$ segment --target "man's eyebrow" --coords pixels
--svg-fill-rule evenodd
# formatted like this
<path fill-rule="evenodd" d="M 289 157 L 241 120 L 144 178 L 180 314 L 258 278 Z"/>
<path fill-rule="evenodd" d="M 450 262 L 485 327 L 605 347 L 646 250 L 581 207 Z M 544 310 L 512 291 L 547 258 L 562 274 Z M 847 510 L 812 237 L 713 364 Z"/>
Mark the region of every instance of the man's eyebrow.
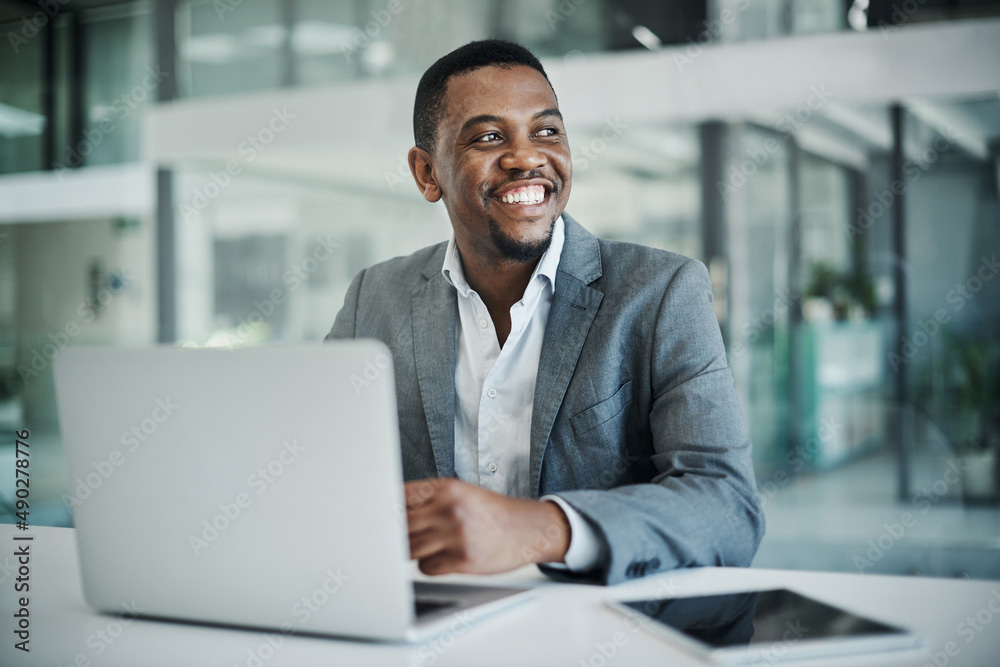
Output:
<path fill-rule="evenodd" d="M 470 128 L 476 125 L 484 123 L 502 123 L 506 120 L 500 116 L 489 114 L 481 114 L 468 119 L 460 129 L 459 134 L 463 133 Z M 553 116 L 563 121 L 563 117 L 558 108 L 551 107 L 540 111 L 533 115 L 532 120 L 537 120 L 541 118 Z"/>
<path fill-rule="evenodd" d="M 544 117 L 552 116 L 556 117 L 560 120 L 563 120 L 563 117 L 561 113 L 558 108 L 548 108 L 538 112 L 533 116 L 533 120 L 537 120 Z"/>
<path fill-rule="evenodd" d="M 485 114 L 481 114 L 473 117 L 467 120 L 461 127 L 459 134 L 463 133 L 468 129 L 473 126 L 484 123 L 501 123 L 505 120 L 503 118 L 495 115 Z"/>

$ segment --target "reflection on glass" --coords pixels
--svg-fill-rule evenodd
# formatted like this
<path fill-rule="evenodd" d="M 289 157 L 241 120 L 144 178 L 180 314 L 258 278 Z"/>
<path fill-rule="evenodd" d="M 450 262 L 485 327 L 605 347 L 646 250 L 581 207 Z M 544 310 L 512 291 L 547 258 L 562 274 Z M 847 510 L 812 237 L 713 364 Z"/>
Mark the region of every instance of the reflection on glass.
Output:
<path fill-rule="evenodd" d="M 84 106 L 83 137 L 56 156 L 57 162 L 69 166 L 108 164 L 138 160 L 142 116 L 144 109 L 155 101 L 157 88 L 165 76 L 152 67 L 152 45 L 148 37 L 152 30 L 152 22 L 148 9 L 139 2 L 117 9 L 92 13 L 82 28 L 83 42 L 85 46 L 83 102 Z"/>
<path fill-rule="evenodd" d="M 787 648 L 797 644 L 835 638 L 860 637 L 884 634 L 901 635 L 904 630 L 865 618 L 786 589 L 773 589 L 756 592 L 723 594 L 656 600 L 641 600 L 622 604 L 714 649 L 747 647 L 780 646 Z"/>
<path fill-rule="evenodd" d="M 748 645 L 755 635 L 755 610 L 758 606 L 758 592 L 716 595 L 657 600 L 645 600 L 622 603 L 627 607 L 652 618 L 691 637 L 714 647 L 731 647 Z"/>
<path fill-rule="evenodd" d="M 281 18 L 281 8 L 278 0 L 260 0 L 255 2 L 231 3 L 195 1 L 181 3 L 177 8 L 178 95 L 195 97 L 210 96 L 281 87 L 282 69 L 281 51 L 287 32 Z"/>
<path fill-rule="evenodd" d="M 42 168 L 42 138 L 46 123 L 43 106 L 42 54 L 43 40 L 34 32 L 29 39 L 22 34 L 24 27 L 21 22 L 0 25 L 0 34 L 5 35 L 4 48 L 0 48 L 0 71 L 4 72 L 0 80 L 0 174 L 36 170 Z"/>

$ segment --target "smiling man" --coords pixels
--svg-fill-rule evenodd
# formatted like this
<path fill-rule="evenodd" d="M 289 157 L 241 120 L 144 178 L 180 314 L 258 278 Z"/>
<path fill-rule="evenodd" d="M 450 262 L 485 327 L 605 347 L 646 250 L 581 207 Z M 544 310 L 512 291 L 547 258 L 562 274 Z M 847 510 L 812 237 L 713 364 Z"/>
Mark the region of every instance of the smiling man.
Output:
<path fill-rule="evenodd" d="M 571 153 L 556 95 L 539 61 L 523 47 L 506 41 L 486 40 L 465 45 L 440 59 L 420 79 L 414 109 L 415 146 L 409 151 L 409 165 L 417 186 L 427 202 L 443 202 L 453 226 L 453 239 L 366 269 L 354 278 L 328 338 L 378 338 L 390 347 L 394 360 L 411 555 L 424 573 L 498 573 L 536 562 L 551 577 L 609 584 L 667 569 L 705 565 L 748 566 L 765 532 L 751 462 L 751 447 L 712 305 L 709 277 L 702 263 L 673 253 L 596 238 L 566 213 L 572 178 Z"/>

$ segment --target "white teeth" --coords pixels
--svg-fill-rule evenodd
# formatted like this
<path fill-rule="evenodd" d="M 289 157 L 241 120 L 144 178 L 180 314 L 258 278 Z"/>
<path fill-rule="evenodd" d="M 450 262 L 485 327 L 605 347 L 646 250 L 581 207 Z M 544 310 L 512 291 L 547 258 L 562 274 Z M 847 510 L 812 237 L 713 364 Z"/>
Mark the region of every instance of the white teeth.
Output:
<path fill-rule="evenodd" d="M 505 194 L 500 197 L 501 201 L 509 204 L 513 203 L 536 204 L 544 200 L 545 196 L 544 188 L 535 189 L 534 187 L 530 189 L 518 192 Z"/>

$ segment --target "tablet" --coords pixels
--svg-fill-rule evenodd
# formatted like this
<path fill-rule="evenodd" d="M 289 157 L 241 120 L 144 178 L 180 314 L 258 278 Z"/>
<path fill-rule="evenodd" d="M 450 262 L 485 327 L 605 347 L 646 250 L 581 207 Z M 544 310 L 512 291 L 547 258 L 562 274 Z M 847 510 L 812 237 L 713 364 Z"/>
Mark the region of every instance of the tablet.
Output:
<path fill-rule="evenodd" d="M 750 592 L 675 598 L 607 602 L 613 607 L 626 614 L 628 621 L 712 662 L 727 664 L 772 664 L 782 660 L 832 656 L 914 648 L 924 645 L 926 639 L 902 628 L 864 617 L 786 589 L 770 589 Z"/>

